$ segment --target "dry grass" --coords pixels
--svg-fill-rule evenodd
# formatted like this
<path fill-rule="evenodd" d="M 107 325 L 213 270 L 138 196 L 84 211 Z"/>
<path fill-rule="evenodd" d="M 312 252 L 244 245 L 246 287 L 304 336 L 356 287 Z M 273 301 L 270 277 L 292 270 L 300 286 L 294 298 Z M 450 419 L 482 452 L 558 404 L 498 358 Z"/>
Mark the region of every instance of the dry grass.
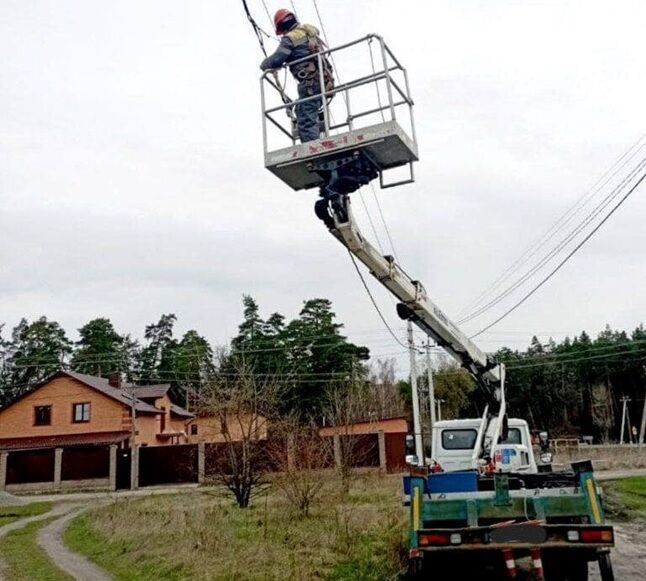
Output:
<path fill-rule="evenodd" d="M 366 473 L 353 480 L 349 494 L 343 494 L 341 484 L 328 473 L 321 473 L 326 491 L 320 502 L 314 505 L 308 518 L 302 518 L 279 492 L 270 493 L 247 509 L 238 509 L 228 497 L 213 493 L 188 493 L 177 496 L 122 500 L 78 519 L 68 531 L 67 540 L 74 548 L 83 552 L 120 579 L 140 580 L 149 579 L 282 579 L 306 580 L 315 579 L 395 579 L 400 572 L 405 526 L 405 511 L 400 505 L 400 478 Z"/>

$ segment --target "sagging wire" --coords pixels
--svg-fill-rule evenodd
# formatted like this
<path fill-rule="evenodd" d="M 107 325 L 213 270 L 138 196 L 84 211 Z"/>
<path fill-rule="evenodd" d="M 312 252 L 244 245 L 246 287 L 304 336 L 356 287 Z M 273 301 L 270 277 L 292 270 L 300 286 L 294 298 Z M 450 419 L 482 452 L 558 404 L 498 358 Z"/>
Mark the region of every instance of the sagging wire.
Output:
<path fill-rule="evenodd" d="M 250 11 L 246 0 L 242 0 L 244 10 L 258 40 L 261 49 L 266 59 L 268 55 L 264 42 L 264 38 L 272 38 L 270 34 L 269 34 L 261 28 L 253 17 Z M 292 103 L 292 99 L 285 92 L 283 84 L 281 84 L 277 71 L 271 71 L 275 82 L 275 87 L 279 93 L 283 104 L 287 105 Z M 287 116 L 293 123 L 295 120 L 295 115 L 292 107 L 287 107 L 285 110 Z M 269 19 L 271 22 L 271 17 L 265 2 L 262 1 Z"/>

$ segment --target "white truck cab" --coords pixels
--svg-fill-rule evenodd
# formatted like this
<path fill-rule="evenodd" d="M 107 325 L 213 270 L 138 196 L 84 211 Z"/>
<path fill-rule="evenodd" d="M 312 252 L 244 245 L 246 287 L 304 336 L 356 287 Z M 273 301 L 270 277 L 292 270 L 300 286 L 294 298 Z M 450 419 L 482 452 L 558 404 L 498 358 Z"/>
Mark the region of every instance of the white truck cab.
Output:
<path fill-rule="evenodd" d="M 478 468 L 478 455 L 475 449 L 483 419 L 460 419 L 439 421 L 434 424 L 432 440 L 433 460 L 439 464 L 444 471 L 457 471 Z M 534 473 L 538 472 L 533 452 L 528 424 L 525 420 L 509 418 L 508 423 L 508 434 L 507 439 L 498 443 L 493 450 L 493 460 L 497 471 Z"/>

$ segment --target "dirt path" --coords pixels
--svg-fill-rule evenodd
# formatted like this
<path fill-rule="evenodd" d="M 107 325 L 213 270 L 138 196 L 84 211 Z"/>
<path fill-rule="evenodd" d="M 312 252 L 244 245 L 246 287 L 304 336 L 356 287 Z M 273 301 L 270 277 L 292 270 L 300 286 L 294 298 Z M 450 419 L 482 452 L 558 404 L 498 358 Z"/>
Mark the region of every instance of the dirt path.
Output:
<path fill-rule="evenodd" d="M 41 521 L 50 518 L 54 516 L 63 515 L 73 509 L 75 505 L 65 504 L 60 504 L 47 513 L 41 514 L 36 516 L 23 518 L 16 521 L 0 527 L 0 538 L 11 532 L 22 528 L 33 522 Z M 5 567 L 0 556 L 0 581 L 3 581 L 3 571 Z"/>
<path fill-rule="evenodd" d="M 85 506 L 70 511 L 43 527 L 38 533 L 38 543 L 47 553 L 52 561 L 61 569 L 79 581 L 112 581 L 111 577 L 83 556 L 73 552 L 64 545 L 63 534 L 70 521 L 89 508 Z"/>

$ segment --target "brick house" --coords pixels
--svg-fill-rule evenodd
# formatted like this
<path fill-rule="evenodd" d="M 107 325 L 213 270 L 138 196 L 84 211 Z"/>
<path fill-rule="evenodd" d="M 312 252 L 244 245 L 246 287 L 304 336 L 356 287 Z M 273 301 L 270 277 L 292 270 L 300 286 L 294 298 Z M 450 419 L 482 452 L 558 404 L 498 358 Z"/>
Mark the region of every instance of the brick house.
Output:
<path fill-rule="evenodd" d="M 225 420 L 219 415 L 206 412 L 202 412 L 195 415 L 189 422 L 187 429 L 189 443 L 222 443 L 228 441 L 242 441 L 246 439 L 266 440 L 268 436 L 268 423 L 266 418 L 260 415 L 244 414 L 231 416 Z M 225 437 L 225 429 L 229 436 Z M 226 421 L 226 426 L 222 424 Z"/>
<path fill-rule="evenodd" d="M 334 457 L 337 464 L 341 462 L 342 449 L 341 440 L 347 441 L 345 447 L 349 446 L 354 449 L 357 461 L 362 465 L 380 466 L 382 469 L 392 473 L 402 471 L 405 467 L 405 441 L 409 428 L 406 416 L 360 421 L 351 424 L 336 426 L 326 426 L 319 429 L 319 435 L 323 438 L 334 438 Z"/>
<path fill-rule="evenodd" d="M 116 452 L 136 446 L 151 447 L 188 442 L 187 425 L 194 415 L 170 401 L 169 393 L 170 385 L 155 385 L 140 387 L 124 384 L 117 378 L 108 379 L 67 371 L 60 371 L 22 395 L 0 410 L 0 489 L 11 484 L 37 484 L 51 481 L 60 486 L 63 481 L 82 481 L 89 485 L 103 485 L 105 480 L 114 488 L 119 458 L 128 454 Z"/>

